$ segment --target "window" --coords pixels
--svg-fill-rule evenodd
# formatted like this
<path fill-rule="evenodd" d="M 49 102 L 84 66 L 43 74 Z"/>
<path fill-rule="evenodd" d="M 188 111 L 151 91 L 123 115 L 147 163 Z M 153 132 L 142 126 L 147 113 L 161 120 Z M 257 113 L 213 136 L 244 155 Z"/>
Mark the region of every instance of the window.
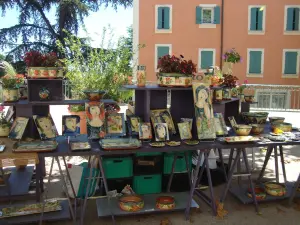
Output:
<path fill-rule="evenodd" d="M 250 77 L 263 77 L 264 56 L 264 49 L 247 49 L 247 76 Z"/>
<path fill-rule="evenodd" d="M 285 6 L 285 26 L 284 28 L 285 34 L 300 34 L 300 15 L 299 17 L 300 11 L 300 5 L 296 6 Z"/>
<path fill-rule="evenodd" d="M 172 45 L 170 44 L 156 44 L 155 47 L 155 72 L 159 72 L 158 71 L 157 67 L 159 58 L 160 58 L 166 55 L 171 55 L 172 49 Z"/>
<path fill-rule="evenodd" d="M 209 68 L 210 66 L 214 66 L 215 64 L 215 49 L 199 49 L 199 55 L 198 70 L 205 70 Z"/>
<path fill-rule="evenodd" d="M 155 10 L 156 19 L 154 20 L 156 21 L 155 26 L 156 33 L 170 33 L 172 29 L 172 6 L 170 5 L 156 5 Z"/>
<path fill-rule="evenodd" d="M 251 105 L 251 108 L 258 108 L 277 109 L 284 109 L 289 108 L 289 104 L 290 100 L 288 91 L 284 90 L 280 91 L 280 90 L 273 91 L 269 91 L 262 89 L 257 89 L 256 92 L 255 99 L 257 99 L 258 104 Z"/>
<path fill-rule="evenodd" d="M 266 6 L 262 5 L 258 5 L 260 6 L 249 6 L 248 11 L 248 34 L 264 34 L 265 30 L 265 20 L 266 10 Z"/>
<path fill-rule="evenodd" d="M 220 24 L 220 7 L 216 5 L 202 4 L 201 5 L 196 7 L 196 24 L 199 24 L 199 27 L 202 28 L 216 28 L 216 24 Z"/>
<path fill-rule="evenodd" d="M 283 52 L 283 77 L 294 77 L 299 75 L 299 69 L 300 53 L 300 49 L 284 49 Z"/>

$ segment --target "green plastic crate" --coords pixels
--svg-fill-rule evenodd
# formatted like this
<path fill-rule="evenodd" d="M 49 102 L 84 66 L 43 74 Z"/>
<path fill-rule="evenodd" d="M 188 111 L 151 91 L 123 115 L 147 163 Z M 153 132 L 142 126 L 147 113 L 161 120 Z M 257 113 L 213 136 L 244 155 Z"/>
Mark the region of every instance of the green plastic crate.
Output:
<path fill-rule="evenodd" d="M 174 172 L 179 173 L 185 172 L 187 171 L 185 159 L 184 154 L 183 152 L 179 152 L 178 154 L 177 152 L 177 158 Z M 174 157 L 174 153 L 165 153 L 164 156 L 164 174 L 170 174 L 172 170 L 172 166 Z M 192 153 L 190 150 L 188 153 L 188 159 L 190 170 L 191 172 L 192 164 Z"/>
<path fill-rule="evenodd" d="M 132 177 L 133 175 L 133 161 L 131 157 L 121 157 L 119 158 L 104 158 L 103 161 L 103 165 L 105 173 L 105 175 L 107 179 L 114 178 L 119 178 Z"/>
<path fill-rule="evenodd" d="M 136 176 L 134 176 L 133 183 L 133 190 L 138 194 L 152 194 L 161 193 L 162 189 L 162 176 L 161 174 L 157 174 L 155 175 Z"/>
<path fill-rule="evenodd" d="M 136 153 L 136 155 L 137 157 L 142 156 L 155 156 L 162 155 L 162 152 L 143 152 L 139 153 Z"/>

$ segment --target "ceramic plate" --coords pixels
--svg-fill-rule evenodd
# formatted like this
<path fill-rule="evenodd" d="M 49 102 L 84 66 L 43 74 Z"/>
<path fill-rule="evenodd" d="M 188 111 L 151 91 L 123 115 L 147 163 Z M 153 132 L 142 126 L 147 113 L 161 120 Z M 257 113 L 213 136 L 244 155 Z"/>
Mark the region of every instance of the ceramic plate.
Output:
<path fill-rule="evenodd" d="M 197 140 L 188 140 L 184 141 L 185 144 L 190 145 L 195 145 L 199 144 L 199 141 Z"/>
<path fill-rule="evenodd" d="M 225 140 L 227 143 L 233 143 L 248 142 L 252 142 L 259 141 L 260 139 L 256 137 L 250 136 L 234 136 L 232 137 L 226 137 Z"/>
<path fill-rule="evenodd" d="M 163 142 L 153 142 L 148 144 L 151 146 L 154 147 L 164 147 L 165 145 L 165 143 Z"/>
<path fill-rule="evenodd" d="M 81 150 L 90 150 L 91 147 L 89 143 L 87 142 L 74 142 L 70 144 L 71 148 L 72 151 Z"/>
<path fill-rule="evenodd" d="M 167 145 L 173 147 L 180 146 L 181 144 L 181 142 L 179 141 L 170 141 L 166 143 Z"/>
<path fill-rule="evenodd" d="M 141 147 L 141 141 L 135 138 L 112 138 L 108 139 L 103 139 L 99 141 L 101 147 L 105 150 L 125 150 L 136 149 Z"/>
<path fill-rule="evenodd" d="M 268 139 L 270 139 L 272 141 L 284 141 L 287 139 L 283 136 L 275 136 L 269 135 Z"/>
<path fill-rule="evenodd" d="M 277 134 L 273 132 L 271 132 L 269 133 L 273 136 L 282 136 L 283 134 L 284 133 L 280 134 Z"/>

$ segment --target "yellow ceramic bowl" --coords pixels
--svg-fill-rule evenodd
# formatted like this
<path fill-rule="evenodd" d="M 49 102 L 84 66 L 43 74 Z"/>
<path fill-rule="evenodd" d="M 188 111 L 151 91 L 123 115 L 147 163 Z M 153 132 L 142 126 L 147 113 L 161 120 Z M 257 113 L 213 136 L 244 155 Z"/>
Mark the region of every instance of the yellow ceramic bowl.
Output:
<path fill-rule="evenodd" d="M 234 129 L 236 134 L 239 136 L 248 136 L 250 134 L 252 127 L 253 126 L 245 125 L 236 125 Z"/>
<path fill-rule="evenodd" d="M 252 125 L 251 133 L 255 135 L 259 135 L 259 134 L 263 133 L 265 126 L 264 124 L 250 124 L 251 127 Z"/>
<path fill-rule="evenodd" d="M 284 132 L 291 132 L 292 130 L 292 124 L 288 123 L 272 123 L 271 125 L 273 133 L 276 128 L 277 128 L 283 131 Z"/>
<path fill-rule="evenodd" d="M 265 189 L 267 193 L 268 194 L 274 196 L 284 196 L 286 193 L 286 186 L 283 184 L 272 182 L 268 182 L 266 183 L 265 184 Z"/>
<path fill-rule="evenodd" d="M 271 123 L 283 123 L 285 119 L 284 117 L 269 117 L 270 124 Z"/>

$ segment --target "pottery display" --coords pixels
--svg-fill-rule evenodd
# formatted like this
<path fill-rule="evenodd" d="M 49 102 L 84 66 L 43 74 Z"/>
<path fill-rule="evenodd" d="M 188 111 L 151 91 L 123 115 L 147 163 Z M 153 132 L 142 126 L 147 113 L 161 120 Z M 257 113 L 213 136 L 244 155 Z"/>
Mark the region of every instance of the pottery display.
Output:
<path fill-rule="evenodd" d="M 264 189 L 260 187 L 255 187 L 254 189 L 255 195 L 257 200 L 264 200 L 266 198 L 266 194 Z M 250 188 L 249 188 L 247 192 L 247 196 L 250 198 L 252 198 L 252 192 Z"/>
<path fill-rule="evenodd" d="M 39 92 L 39 96 L 41 101 L 50 100 L 50 92 L 47 88 L 43 87 L 44 88 L 41 88 Z"/>
<path fill-rule="evenodd" d="M 237 125 L 234 127 L 235 133 L 239 136 L 248 136 L 250 134 L 252 127 L 253 126 L 243 125 Z"/>
<path fill-rule="evenodd" d="M 192 75 L 188 75 L 172 73 L 160 73 L 156 76 L 158 76 L 158 84 L 159 86 L 172 87 L 188 87 L 192 86 L 192 81 L 193 77 Z"/>
<path fill-rule="evenodd" d="M 285 119 L 284 117 L 269 117 L 269 119 L 270 123 L 274 123 L 278 122 L 279 123 L 283 123 Z"/>
<path fill-rule="evenodd" d="M 125 195 L 119 198 L 119 206 L 121 210 L 129 212 L 136 212 L 144 208 L 144 201 L 142 197 L 138 195 Z"/>
<path fill-rule="evenodd" d="M 255 100 L 253 95 L 245 95 L 244 98 L 245 102 L 249 102 L 250 103 L 254 102 L 254 100 Z"/>
<path fill-rule="evenodd" d="M 8 137 L 10 130 L 10 126 L 7 124 L 2 124 L 4 125 L 0 125 L 0 137 Z"/>
<path fill-rule="evenodd" d="M 276 122 L 278 123 L 273 123 L 271 124 L 272 130 L 275 134 L 275 130 L 276 128 L 282 130 L 284 132 L 291 132 L 292 130 L 292 124 L 290 123 L 284 123 Z"/>
<path fill-rule="evenodd" d="M 242 112 L 241 115 L 244 122 L 248 124 L 265 124 L 268 117 L 269 112 Z"/>
<path fill-rule="evenodd" d="M 29 67 L 28 70 L 28 78 L 63 78 L 63 68 L 59 67 Z"/>
<path fill-rule="evenodd" d="M 252 125 L 251 133 L 255 135 L 259 135 L 259 134 L 263 133 L 265 126 L 264 124 L 250 124 L 251 127 Z"/>
<path fill-rule="evenodd" d="M 100 101 L 106 93 L 105 91 L 97 90 L 86 90 L 84 91 L 83 91 L 89 101 Z"/>
<path fill-rule="evenodd" d="M 174 208 L 175 208 L 175 201 L 174 197 L 168 196 L 161 196 L 156 199 L 156 208 L 163 210 L 170 210 Z"/>
<path fill-rule="evenodd" d="M 146 84 L 146 66 L 140 65 L 138 65 L 137 68 L 137 86 L 142 87 L 144 87 Z"/>
<path fill-rule="evenodd" d="M 286 193 L 286 186 L 284 184 L 273 182 L 268 182 L 264 184 L 265 188 L 265 191 L 270 195 L 279 197 L 280 196 L 284 196 Z"/>
<path fill-rule="evenodd" d="M 19 89 L 17 88 L 13 88 L 9 89 L 5 88 L 3 90 L 3 101 L 6 102 L 15 102 L 19 100 Z"/>

